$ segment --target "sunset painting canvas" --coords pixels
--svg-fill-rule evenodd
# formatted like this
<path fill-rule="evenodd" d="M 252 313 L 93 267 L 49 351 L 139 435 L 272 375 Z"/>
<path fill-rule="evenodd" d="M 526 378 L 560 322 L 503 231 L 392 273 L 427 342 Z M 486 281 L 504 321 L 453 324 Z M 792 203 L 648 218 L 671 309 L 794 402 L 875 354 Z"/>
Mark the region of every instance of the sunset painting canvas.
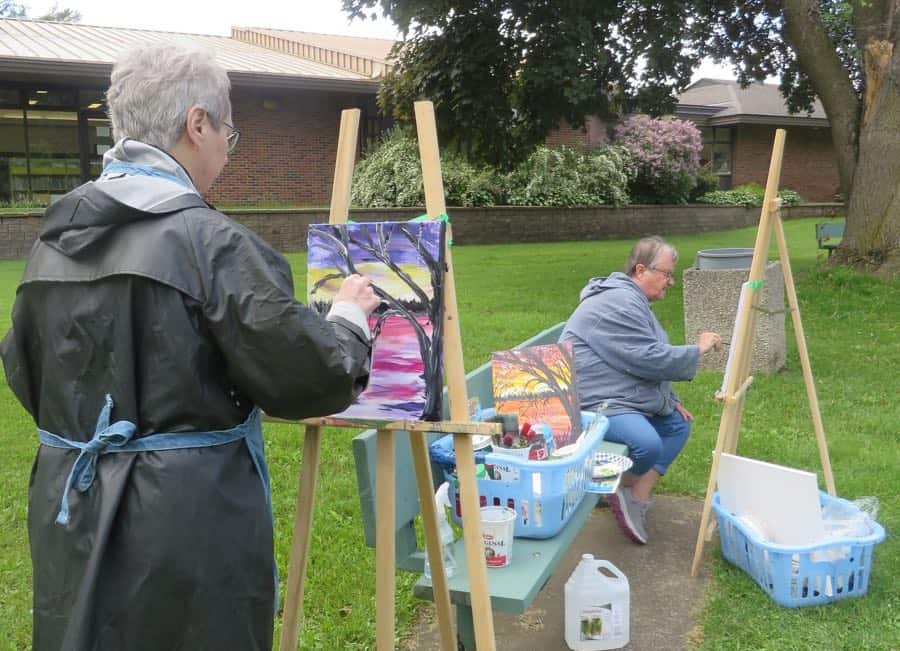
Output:
<path fill-rule="evenodd" d="M 581 421 L 571 341 L 560 344 L 541 345 L 496 352 L 492 356 L 492 375 L 494 403 L 497 413 L 514 413 L 519 415 L 519 422 L 544 423 L 552 428 L 555 448 L 573 443 L 581 433 Z"/>
<path fill-rule="evenodd" d="M 369 386 L 348 409 L 332 417 L 334 421 L 349 421 L 376 424 L 404 419 L 437 420 L 441 417 L 444 253 L 445 224 L 438 221 L 390 222 L 310 225 L 308 239 L 308 304 L 320 313 L 326 314 L 343 279 L 354 272 L 367 276 L 382 303 L 368 319 L 373 336 L 373 357 Z"/>

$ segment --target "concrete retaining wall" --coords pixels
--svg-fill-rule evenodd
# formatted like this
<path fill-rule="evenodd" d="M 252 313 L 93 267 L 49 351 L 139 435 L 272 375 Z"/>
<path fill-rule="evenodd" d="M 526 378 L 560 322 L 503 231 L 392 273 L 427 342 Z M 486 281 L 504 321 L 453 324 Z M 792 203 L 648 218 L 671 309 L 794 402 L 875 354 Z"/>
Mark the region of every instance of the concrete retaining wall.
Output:
<path fill-rule="evenodd" d="M 760 209 L 701 205 L 657 206 L 634 206 L 625 207 L 559 208 L 519 207 L 449 208 L 456 245 L 596 240 L 633 239 L 652 234 L 665 236 L 734 229 L 753 225 L 759 222 Z M 255 231 L 281 252 L 305 251 L 308 224 L 328 222 L 328 209 L 258 210 L 244 209 L 228 211 L 229 215 Z M 41 211 L 0 216 L 0 259 L 13 259 L 26 257 L 41 227 Z M 350 218 L 357 221 L 404 220 L 423 213 L 423 208 L 352 209 Z M 801 217 L 832 217 L 844 211 L 841 203 L 807 205 L 783 209 L 782 214 L 785 219 Z"/>

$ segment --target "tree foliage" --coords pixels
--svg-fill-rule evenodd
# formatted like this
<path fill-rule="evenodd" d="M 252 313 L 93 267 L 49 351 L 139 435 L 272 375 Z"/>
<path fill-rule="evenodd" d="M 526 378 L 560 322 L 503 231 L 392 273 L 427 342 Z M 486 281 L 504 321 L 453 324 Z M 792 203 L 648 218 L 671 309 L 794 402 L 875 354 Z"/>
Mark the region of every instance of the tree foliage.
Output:
<path fill-rule="evenodd" d="M 61 8 L 55 3 L 46 13 L 35 18 L 38 20 L 60 22 L 80 22 L 82 17 L 80 12 L 73 9 Z M 28 18 L 28 7 L 12 0 L 0 0 L 0 17 L 7 18 Z"/>
<path fill-rule="evenodd" d="M 395 51 L 399 67 L 387 77 L 380 95 L 381 107 L 401 119 L 411 119 L 412 101 L 428 97 L 435 105 L 442 141 L 461 148 L 466 154 L 502 167 L 510 167 L 563 120 L 580 127 L 586 115 L 608 115 L 637 105 L 659 111 L 670 110 L 674 102 L 669 90 L 678 81 L 687 79 L 699 59 L 697 53 L 679 46 L 683 33 L 679 25 L 690 18 L 694 8 L 685 3 L 667 3 L 663 15 L 652 8 L 642 9 L 637 2 L 616 3 L 579 0 L 564 3 L 544 0 L 344 0 L 345 10 L 362 17 L 380 8 L 406 35 L 406 41 Z"/>
<path fill-rule="evenodd" d="M 346 11 L 357 17 L 379 12 L 391 18 L 407 38 L 396 51 L 398 67 L 386 80 L 379 99 L 383 108 L 408 119 L 415 99 L 434 101 L 442 141 L 480 159 L 510 168 L 563 119 L 578 127 L 586 115 L 622 115 L 639 109 L 655 116 L 671 110 L 675 95 L 686 87 L 701 59 L 708 57 L 731 63 L 742 84 L 778 75 L 790 110 L 809 110 L 816 95 L 822 101 L 830 122 L 842 194 L 848 197 L 848 229 L 837 257 L 878 266 L 890 259 L 900 261 L 900 194 L 892 191 L 900 181 L 900 139 L 893 136 L 900 116 L 900 48 L 896 47 L 900 30 L 896 0 L 624 0 L 616 3 L 592 0 L 343 0 Z"/>
<path fill-rule="evenodd" d="M 82 18 L 81 14 L 78 10 L 66 8 L 60 8 L 58 4 L 55 2 L 48 12 L 38 18 L 38 20 L 61 22 L 71 22 L 73 23 L 80 22 Z"/>

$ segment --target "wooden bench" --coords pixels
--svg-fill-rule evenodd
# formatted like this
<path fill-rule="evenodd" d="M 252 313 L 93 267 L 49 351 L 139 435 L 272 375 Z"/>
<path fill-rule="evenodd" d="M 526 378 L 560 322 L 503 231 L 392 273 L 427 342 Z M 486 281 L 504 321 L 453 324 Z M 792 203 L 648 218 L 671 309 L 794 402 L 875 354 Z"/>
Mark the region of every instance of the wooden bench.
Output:
<path fill-rule="evenodd" d="M 562 530 L 553 539 L 515 539 L 511 564 L 504 568 L 488 569 L 488 590 L 493 610 L 519 614 L 524 613 L 551 576 L 556 566 L 598 502 L 599 495 L 587 493 Z M 417 548 L 415 521 L 419 508 L 415 478 L 411 471 L 404 474 L 400 470 L 413 468 L 408 437 L 398 436 L 395 442 L 397 476 L 396 481 L 396 560 L 398 568 L 422 574 L 424 567 L 424 550 Z M 365 540 L 368 546 L 375 547 L 375 526 L 376 431 L 369 430 L 353 438 L 353 444 Z M 455 543 L 458 571 L 448 580 L 451 602 L 456 605 L 457 635 L 460 648 L 466 650 L 475 649 L 474 625 L 462 538 Z M 487 363 L 466 375 L 468 397 L 478 397 L 482 408 L 493 406 L 491 364 Z M 557 342 L 564 324 L 560 323 L 523 342 L 519 347 Z M 414 586 L 414 593 L 418 598 L 433 600 L 431 580 L 421 577 Z M 620 444 L 604 441 L 599 449 L 618 454 L 627 454 L 627 448 Z M 443 473 L 439 466 L 432 464 L 432 474 L 436 486 L 443 482 Z M 429 443 L 441 435 L 430 435 Z"/>
<path fill-rule="evenodd" d="M 827 250 L 829 258 L 835 249 L 839 246 L 840 242 L 844 235 L 845 227 L 845 222 L 826 222 L 822 223 L 817 223 L 815 227 L 818 249 Z"/>

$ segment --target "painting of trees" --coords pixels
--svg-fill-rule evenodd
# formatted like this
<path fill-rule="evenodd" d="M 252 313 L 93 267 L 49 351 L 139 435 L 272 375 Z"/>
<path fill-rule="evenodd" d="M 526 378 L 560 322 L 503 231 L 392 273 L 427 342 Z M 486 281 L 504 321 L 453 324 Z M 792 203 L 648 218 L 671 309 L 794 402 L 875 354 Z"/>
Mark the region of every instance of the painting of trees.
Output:
<path fill-rule="evenodd" d="M 492 368 L 494 400 L 497 413 L 517 413 L 521 419 L 549 424 L 553 431 L 555 444 L 559 447 L 574 442 L 582 432 L 579 400 L 574 374 L 574 361 L 571 342 L 527 347 L 495 352 L 492 356 Z"/>
<path fill-rule="evenodd" d="M 444 251 L 445 225 L 436 222 L 390 222 L 311 225 L 308 238 L 308 303 L 323 315 L 330 309 L 332 299 L 344 277 L 356 273 L 367 276 L 383 304 L 370 316 L 369 324 L 373 337 L 373 360 L 369 386 L 350 408 L 334 417 L 357 421 L 364 420 L 380 422 L 407 418 L 437 421 L 441 417 Z"/>

